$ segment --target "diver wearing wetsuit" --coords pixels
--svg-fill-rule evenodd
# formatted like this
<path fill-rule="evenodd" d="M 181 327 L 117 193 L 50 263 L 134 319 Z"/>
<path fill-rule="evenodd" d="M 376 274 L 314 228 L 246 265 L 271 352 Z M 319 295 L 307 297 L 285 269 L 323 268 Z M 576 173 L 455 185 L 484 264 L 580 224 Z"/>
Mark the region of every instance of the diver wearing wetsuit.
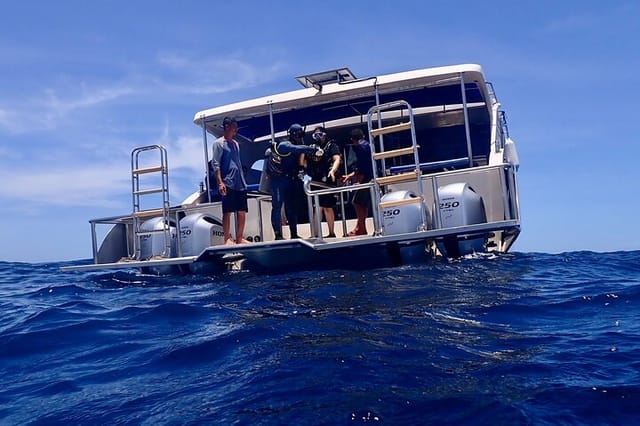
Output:
<path fill-rule="evenodd" d="M 281 211 L 283 204 L 290 229 L 292 239 L 299 238 L 297 234 L 297 212 L 294 195 L 295 191 L 294 184 L 301 170 L 301 156 L 306 153 L 320 155 L 324 152 L 317 146 L 313 145 L 307 146 L 302 144 L 305 132 L 302 126 L 298 124 L 292 124 L 288 131 L 289 140 L 272 144 L 267 161 L 267 172 L 270 178 L 270 184 L 272 199 L 271 221 L 276 240 L 283 240 Z"/>

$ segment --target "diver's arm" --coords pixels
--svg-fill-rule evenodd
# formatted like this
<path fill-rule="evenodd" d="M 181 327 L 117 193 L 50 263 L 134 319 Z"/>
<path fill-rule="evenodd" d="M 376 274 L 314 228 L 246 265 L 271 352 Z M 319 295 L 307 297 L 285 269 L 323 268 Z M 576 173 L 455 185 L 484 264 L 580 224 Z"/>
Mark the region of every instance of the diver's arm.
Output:
<path fill-rule="evenodd" d="M 307 153 L 311 154 L 316 152 L 317 148 L 316 146 L 298 145 L 293 144 L 288 141 L 283 141 L 278 144 L 277 149 L 280 154 L 286 154 L 291 153 L 297 155 Z"/>

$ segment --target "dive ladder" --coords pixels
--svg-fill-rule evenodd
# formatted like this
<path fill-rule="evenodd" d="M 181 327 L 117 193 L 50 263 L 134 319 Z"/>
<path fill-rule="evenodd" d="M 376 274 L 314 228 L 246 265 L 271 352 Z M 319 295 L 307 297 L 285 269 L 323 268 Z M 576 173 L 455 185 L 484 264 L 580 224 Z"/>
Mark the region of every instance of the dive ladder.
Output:
<path fill-rule="evenodd" d="M 428 224 L 421 170 L 414 121 L 413 110 L 409 103 L 403 100 L 400 100 L 373 106 L 368 110 L 367 119 L 373 169 L 374 194 L 376 199 L 372 201 L 379 207 L 373 211 L 377 228 L 375 232 L 377 236 L 383 234 L 382 223 L 383 211 L 390 208 L 413 203 L 420 203 L 422 219 L 420 230 L 428 230 Z M 417 182 L 417 197 L 390 201 L 381 201 L 381 188 L 390 184 L 412 182 Z M 385 160 L 413 154 L 414 169 L 408 172 L 393 174 L 387 174 Z M 410 130 L 411 136 L 411 145 L 391 150 L 384 150 L 384 135 Z M 382 111 L 407 109 L 409 115 L 399 123 L 382 127 Z M 379 152 L 375 148 L 375 137 L 379 137 Z M 372 120 L 375 115 L 377 123 Z M 376 163 L 380 162 L 381 167 Z"/>
<path fill-rule="evenodd" d="M 132 151 L 131 158 L 132 189 L 133 209 L 132 215 L 134 232 L 133 245 L 133 252 L 129 256 L 140 261 L 142 239 L 156 233 L 161 233 L 164 237 L 164 247 L 160 257 L 169 257 L 171 253 L 171 232 L 169 218 L 169 211 L 170 205 L 168 187 L 168 171 L 167 150 L 161 145 L 150 145 L 136 148 Z M 159 156 L 159 164 L 150 166 L 141 167 L 140 157 L 142 153 L 155 151 Z M 141 197 L 159 193 L 152 202 L 161 202 L 161 208 L 143 209 L 141 205 Z M 147 218 L 162 217 L 162 229 L 143 230 L 142 225 Z M 149 188 L 142 188 L 141 181 L 141 175 L 156 175 L 152 181 L 159 185 Z"/>

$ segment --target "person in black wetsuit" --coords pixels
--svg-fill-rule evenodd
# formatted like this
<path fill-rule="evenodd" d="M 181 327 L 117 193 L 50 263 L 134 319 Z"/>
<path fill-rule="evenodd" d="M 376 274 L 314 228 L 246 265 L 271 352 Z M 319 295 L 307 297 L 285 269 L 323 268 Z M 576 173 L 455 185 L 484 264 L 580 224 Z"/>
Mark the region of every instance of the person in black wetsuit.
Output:
<path fill-rule="evenodd" d="M 313 130 L 312 137 L 315 143 L 317 143 L 323 152 L 321 156 L 313 154 L 305 154 L 305 160 L 307 172 L 314 181 L 321 182 L 330 186 L 336 186 L 339 181 L 339 168 L 341 160 L 340 148 L 337 143 L 329 138 L 324 127 L 318 126 Z M 334 228 L 335 218 L 334 208 L 336 204 L 336 196 L 333 194 L 324 194 L 319 196 L 319 203 L 327 223 L 329 234 L 324 238 L 335 238 Z M 321 235 L 318 231 L 317 235 Z"/>
<path fill-rule="evenodd" d="M 304 153 L 322 155 L 322 150 L 316 145 L 307 146 L 302 144 L 305 132 L 302 126 L 298 124 L 292 124 L 288 131 L 289 140 L 272 143 L 270 148 L 267 163 L 267 172 L 269 176 L 272 199 L 271 221 L 276 240 L 283 240 L 281 210 L 284 205 L 292 239 L 299 238 L 297 231 L 297 212 L 294 194 L 294 184 L 302 169 L 302 157 Z"/>

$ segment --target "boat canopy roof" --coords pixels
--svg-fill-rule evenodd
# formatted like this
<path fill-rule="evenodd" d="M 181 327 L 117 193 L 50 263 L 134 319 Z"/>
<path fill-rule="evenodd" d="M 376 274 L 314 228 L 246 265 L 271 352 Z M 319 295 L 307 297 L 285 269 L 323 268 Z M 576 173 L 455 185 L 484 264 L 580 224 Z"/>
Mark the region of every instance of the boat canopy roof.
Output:
<path fill-rule="evenodd" d="M 408 102 L 413 108 L 432 109 L 427 107 L 442 107 L 443 111 L 447 105 L 461 105 L 463 101 L 461 90 L 461 77 L 464 81 L 466 103 L 476 106 L 484 104 L 488 111 L 491 101 L 481 66 L 476 64 L 463 64 L 450 66 L 430 68 L 358 79 L 352 78 L 331 83 L 310 85 L 305 88 L 206 109 L 195 114 L 194 121 L 198 126 L 205 125 L 208 132 L 219 136 L 222 132 L 222 120 L 227 116 L 235 118 L 238 122 L 240 138 L 251 141 L 264 140 L 265 136 L 285 132 L 291 124 L 298 123 L 304 126 L 315 124 L 323 124 L 326 128 L 328 123 L 351 118 L 352 123 L 366 122 L 366 115 L 369 109 L 376 104 L 376 87 L 378 94 L 378 103 L 384 103 L 402 99 Z M 271 112 L 273 116 L 273 130 L 271 123 Z"/>

